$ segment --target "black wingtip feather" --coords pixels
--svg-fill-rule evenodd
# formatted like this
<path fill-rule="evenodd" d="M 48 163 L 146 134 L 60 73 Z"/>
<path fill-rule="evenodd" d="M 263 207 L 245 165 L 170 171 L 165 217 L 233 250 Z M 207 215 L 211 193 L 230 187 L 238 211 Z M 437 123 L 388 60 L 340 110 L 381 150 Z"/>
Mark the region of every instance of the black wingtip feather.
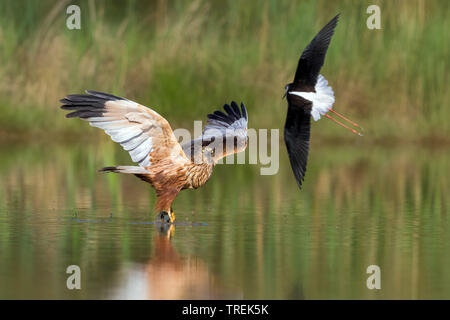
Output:
<path fill-rule="evenodd" d="M 238 105 L 235 101 L 231 101 L 230 105 L 226 104 L 224 104 L 223 109 L 224 109 L 226 113 L 225 113 L 221 111 L 217 110 L 212 113 L 207 115 L 208 120 L 216 121 L 220 121 L 227 124 L 231 125 L 232 124 L 240 119 L 245 118 L 247 121 L 247 111 L 243 103 L 241 103 L 241 110 Z"/>
<path fill-rule="evenodd" d="M 234 113 L 233 109 L 231 109 L 233 108 L 229 106 L 231 105 L 225 104 L 223 108 L 224 108 L 224 109 L 227 113 L 227 118 L 231 119 L 233 122 L 237 120 L 238 119 Z"/>
<path fill-rule="evenodd" d="M 239 119 L 242 117 L 240 110 L 236 102 L 234 101 L 232 101 L 231 104 L 232 110 L 236 118 Z"/>
<path fill-rule="evenodd" d="M 110 94 L 93 90 L 85 90 L 85 91 L 88 95 L 103 99 L 107 101 L 110 100 L 126 100 L 126 99 Z"/>
<path fill-rule="evenodd" d="M 340 12 L 326 24 L 315 36 L 304 50 L 299 60 L 297 70 L 294 79 L 294 83 L 301 83 L 313 86 L 316 84 L 319 73 L 324 63 L 325 57 L 340 16 Z"/>
<path fill-rule="evenodd" d="M 97 117 L 102 117 L 102 112 L 98 112 L 86 111 L 78 110 L 80 111 L 77 111 L 66 114 L 66 118 L 71 118 L 78 117 L 84 119 L 84 118 Z"/>
<path fill-rule="evenodd" d="M 310 121 L 311 117 L 309 113 L 295 106 L 289 105 L 284 131 L 284 138 L 292 170 L 296 181 L 299 187 L 301 188 L 307 169 L 308 157 L 310 141 Z"/>
<path fill-rule="evenodd" d="M 209 114 L 207 115 L 208 119 L 220 121 L 224 122 L 228 124 L 232 124 L 234 120 L 234 119 L 231 118 L 226 114 L 221 111 L 214 111 L 214 113 L 213 114 Z"/>
<path fill-rule="evenodd" d="M 122 98 L 106 93 L 90 90 L 86 90 L 86 94 L 74 94 L 68 95 L 64 98 L 59 100 L 63 105 L 59 107 L 64 110 L 68 110 L 75 111 L 67 114 L 66 115 L 67 118 L 73 118 L 78 117 L 83 119 L 93 117 L 102 117 L 106 102 L 108 101 L 123 100 L 127 99 Z"/>
<path fill-rule="evenodd" d="M 242 116 L 247 120 L 248 120 L 248 116 L 246 108 L 243 102 L 241 102 L 241 106 Z"/>
<path fill-rule="evenodd" d="M 228 118 L 226 114 L 221 111 L 216 111 L 213 113 L 216 117 L 221 118 L 226 121 L 228 120 Z"/>

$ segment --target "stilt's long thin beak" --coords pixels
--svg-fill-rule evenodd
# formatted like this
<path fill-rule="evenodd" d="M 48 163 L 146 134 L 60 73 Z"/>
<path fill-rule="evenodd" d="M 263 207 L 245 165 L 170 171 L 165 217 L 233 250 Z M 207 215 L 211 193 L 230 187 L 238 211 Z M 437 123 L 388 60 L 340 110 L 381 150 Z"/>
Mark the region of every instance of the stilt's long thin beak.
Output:
<path fill-rule="evenodd" d="M 325 114 L 325 116 L 333 121 L 347 129 L 360 136 L 364 136 L 361 133 L 354 129 L 349 127 L 346 125 L 338 121 L 327 114 Z M 348 120 L 342 116 L 341 117 L 345 119 L 353 124 L 353 122 L 352 122 L 349 120 Z M 360 127 L 356 124 L 354 124 L 355 126 Z M 337 114 L 336 112 L 333 113 Z"/>
<path fill-rule="evenodd" d="M 282 99 L 286 98 L 287 94 L 288 94 L 289 88 L 287 85 L 285 88 L 284 96 L 283 94 Z"/>

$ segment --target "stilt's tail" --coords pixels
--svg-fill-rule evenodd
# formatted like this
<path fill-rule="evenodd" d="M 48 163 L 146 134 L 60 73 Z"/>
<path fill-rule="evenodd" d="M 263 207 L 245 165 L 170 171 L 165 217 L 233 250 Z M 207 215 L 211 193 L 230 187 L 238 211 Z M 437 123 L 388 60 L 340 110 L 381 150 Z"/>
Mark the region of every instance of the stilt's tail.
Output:
<path fill-rule="evenodd" d="M 149 174 L 149 172 L 143 168 L 138 166 L 115 166 L 113 167 L 105 167 L 99 170 L 99 172 L 112 172 L 117 173 L 136 174 L 134 175 L 143 174 Z"/>

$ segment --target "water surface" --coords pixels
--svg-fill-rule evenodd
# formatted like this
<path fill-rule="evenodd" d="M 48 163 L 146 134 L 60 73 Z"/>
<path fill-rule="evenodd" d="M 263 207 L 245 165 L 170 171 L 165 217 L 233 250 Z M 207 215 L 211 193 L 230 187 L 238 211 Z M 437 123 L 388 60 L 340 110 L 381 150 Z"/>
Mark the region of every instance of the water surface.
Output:
<path fill-rule="evenodd" d="M 0 298 L 49 298 L 78 299 L 82 298 L 195 299 L 335 299 L 450 298 L 450 225 L 448 217 L 450 181 L 450 156 L 448 152 L 420 147 L 378 147 L 361 144 L 336 146 L 313 144 L 304 190 L 298 190 L 283 149 L 281 149 L 280 172 L 273 176 L 261 176 L 257 165 L 224 165 L 216 167 L 211 180 L 203 188 L 181 192 L 174 204 L 178 224 L 170 230 L 154 223 L 154 193 L 150 186 L 131 176 L 96 173 L 97 169 L 107 165 L 131 163 L 126 153 L 112 143 L 85 145 L 7 145 L 0 148 Z M 368 290 L 366 268 L 371 264 L 379 265 L 382 273 L 382 290 Z M 81 290 L 68 290 L 66 269 L 70 264 L 81 267 Z"/>

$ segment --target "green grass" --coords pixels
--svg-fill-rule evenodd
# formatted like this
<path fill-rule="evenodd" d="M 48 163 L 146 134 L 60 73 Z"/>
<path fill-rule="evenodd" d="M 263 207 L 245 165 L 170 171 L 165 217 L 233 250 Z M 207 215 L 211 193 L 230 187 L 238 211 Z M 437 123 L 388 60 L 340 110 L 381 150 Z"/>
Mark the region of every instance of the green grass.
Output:
<path fill-rule="evenodd" d="M 364 127 L 366 139 L 385 141 L 391 138 L 417 140 L 447 137 L 450 132 L 449 94 L 448 90 L 449 46 L 445 32 L 450 28 L 449 1 L 231 1 L 173 1 L 167 2 L 127 1 L 77 1 L 81 8 L 82 30 L 69 31 L 65 26 L 67 1 L 21 1 L 0 3 L 0 123 L 4 136 L 56 135 L 63 138 L 87 130 L 85 122 L 64 119 L 64 112 L 58 109 L 58 100 L 67 94 L 92 89 L 121 95 L 154 108 L 168 119 L 174 126 L 192 127 L 192 120 L 204 119 L 207 113 L 231 100 L 244 101 L 249 109 L 251 127 L 282 128 L 285 115 L 285 101 L 281 100 L 284 86 L 293 76 L 300 53 L 321 27 L 337 13 L 341 12 L 341 18 L 330 46 L 322 72 L 334 88 L 336 96 L 336 108 Z M 324 119 L 315 126 L 314 135 L 318 137 L 348 137 L 349 133 Z M 366 26 L 366 7 L 374 2 L 381 7 L 382 30 L 369 30 Z"/>

